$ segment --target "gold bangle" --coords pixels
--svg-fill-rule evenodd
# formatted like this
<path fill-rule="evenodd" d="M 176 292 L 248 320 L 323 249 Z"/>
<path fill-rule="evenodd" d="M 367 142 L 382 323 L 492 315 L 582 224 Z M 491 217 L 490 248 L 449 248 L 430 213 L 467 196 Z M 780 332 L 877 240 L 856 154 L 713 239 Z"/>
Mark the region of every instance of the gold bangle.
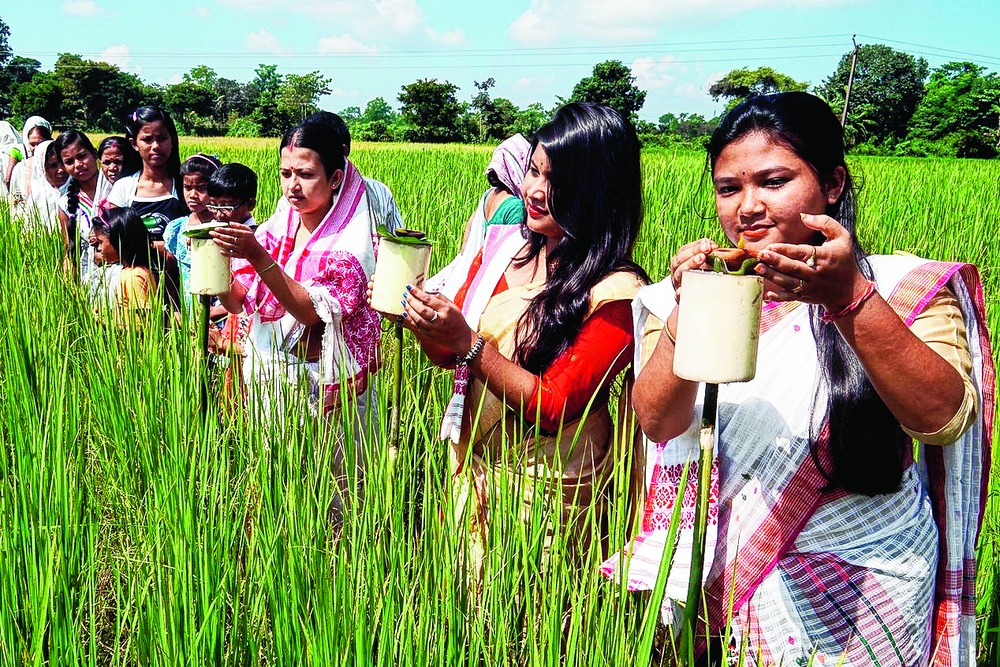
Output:
<path fill-rule="evenodd" d="M 676 339 L 674 335 L 670 331 L 668 323 L 664 323 L 664 330 L 668 339 L 672 345 L 676 347 Z"/>
<path fill-rule="evenodd" d="M 270 264 L 263 269 L 258 271 L 258 275 L 262 275 L 266 272 L 278 266 L 278 264 L 276 261 L 272 261 Z"/>

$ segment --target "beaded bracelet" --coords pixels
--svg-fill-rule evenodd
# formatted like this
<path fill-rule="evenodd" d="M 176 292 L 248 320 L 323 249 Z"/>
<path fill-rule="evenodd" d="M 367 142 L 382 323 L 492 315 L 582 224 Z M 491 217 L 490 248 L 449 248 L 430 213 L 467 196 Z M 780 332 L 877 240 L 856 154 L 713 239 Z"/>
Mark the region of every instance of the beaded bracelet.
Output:
<path fill-rule="evenodd" d="M 835 312 L 831 313 L 828 311 L 821 316 L 821 320 L 826 323 L 831 323 L 840 318 L 857 310 L 875 293 L 876 287 L 875 283 L 869 280 L 865 288 L 859 296 L 855 298 L 852 302 L 843 308 Z"/>
<path fill-rule="evenodd" d="M 457 366 L 466 366 L 474 360 L 481 352 L 485 345 L 485 339 L 482 334 L 478 334 L 477 339 L 466 355 L 457 357 L 455 362 Z"/>

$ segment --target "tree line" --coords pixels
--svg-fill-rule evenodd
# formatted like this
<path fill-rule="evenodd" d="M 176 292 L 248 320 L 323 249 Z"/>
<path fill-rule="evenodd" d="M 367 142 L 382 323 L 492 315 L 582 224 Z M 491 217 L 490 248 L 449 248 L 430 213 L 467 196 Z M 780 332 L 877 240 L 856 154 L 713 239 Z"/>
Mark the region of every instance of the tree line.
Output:
<path fill-rule="evenodd" d="M 203 136 L 275 136 L 318 110 L 321 97 L 330 93 L 331 79 L 316 71 L 305 74 L 280 73 L 276 65 L 261 64 L 247 83 L 220 76 L 207 64 L 194 67 L 175 85 L 150 84 L 112 64 L 60 53 L 51 71 L 43 71 L 38 60 L 13 54 L 8 44 L 10 28 L 0 19 L 0 118 L 19 120 L 38 113 L 59 126 L 120 133 L 122 118 L 143 103 L 169 109 L 182 133 Z M 895 155 L 997 158 L 1000 139 L 1000 76 L 972 62 L 950 62 L 930 71 L 926 61 L 882 44 L 859 46 L 844 134 L 855 153 Z M 451 82 L 423 78 L 402 86 L 395 103 L 378 96 L 364 106 L 339 110 L 357 140 L 372 141 L 495 143 L 516 132 L 531 134 L 555 112 L 536 102 L 521 109 L 508 99 L 491 95 L 496 80 L 474 81 L 473 95 L 466 101 L 459 98 L 460 87 Z M 599 63 L 556 106 L 575 100 L 606 103 L 632 119 L 645 145 L 702 147 L 720 120 L 693 113 L 663 113 L 655 123 L 637 118 L 646 98 L 628 66 L 615 59 Z M 819 84 L 803 83 L 768 67 L 734 69 L 710 86 L 709 95 L 728 109 L 752 95 L 803 89 L 825 98 L 839 115 L 843 110 L 853 51 L 842 56 L 835 70 Z"/>

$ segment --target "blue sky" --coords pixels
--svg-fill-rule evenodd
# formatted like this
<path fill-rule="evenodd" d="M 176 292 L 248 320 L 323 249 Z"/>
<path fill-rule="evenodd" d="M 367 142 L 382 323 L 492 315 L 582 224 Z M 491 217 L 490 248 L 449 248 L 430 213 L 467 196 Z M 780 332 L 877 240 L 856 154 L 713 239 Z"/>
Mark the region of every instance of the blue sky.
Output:
<path fill-rule="evenodd" d="M 433 0 L 183 0 L 161 3 L 109 0 L 44 1 L 40 3 L 5 3 L 0 16 L 10 26 L 14 53 L 34 57 L 48 70 L 60 51 L 113 63 L 149 82 L 174 83 L 193 66 L 207 64 L 226 77 L 248 82 L 259 63 L 276 64 L 280 73 L 319 71 L 332 79 L 332 92 L 320 105 L 334 112 L 381 96 L 396 108 L 400 87 L 419 78 L 445 79 L 459 86 L 458 98 L 469 101 L 475 91 L 473 82 L 495 78 L 494 96 L 507 97 L 520 107 L 536 101 L 550 108 L 600 61 L 616 58 L 628 64 L 648 96 L 640 116 L 653 121 L 666 112 L 696 112 L 710 117 L 722 109 L 707 94 L 708 86 L 732 68 L 766 66 L 816 85 L 834 71 L 841 56 L 851 49 L 851 34 L 857 34 L 859 43 L 882 43 L 927 59 L 932 68 L 952 60 L 968 60 L 1000 72 L 1000 2 L 993 0 L 517 0 L 505 3 Z"/>

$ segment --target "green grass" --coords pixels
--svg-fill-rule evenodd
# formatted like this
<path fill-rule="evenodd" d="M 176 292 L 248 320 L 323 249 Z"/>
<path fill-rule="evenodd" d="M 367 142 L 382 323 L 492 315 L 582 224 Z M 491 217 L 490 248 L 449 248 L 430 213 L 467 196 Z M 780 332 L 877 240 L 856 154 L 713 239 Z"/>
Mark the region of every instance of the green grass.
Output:
<path fill-rule="evenodd" d="M 391 376 L 380 372 L 377 433 L 346 448 L 363 452 L 370 465 L 362 504 L 349 505 L 339 535 L 328 518 L 337 491 L 331 479 L 333 439 L 341 428 L 324 429 L 301 410 L 280 423 L 263 425 L 252 415 L 202 417 L 200 397 L 203 368 L 192 336 L 184 331 L 128 336 L 103 324 L 60 271 L 57 238 L 22 238 L 0 206 L 0 620 L 0 664 L 225 665 L 649 664 L 657 614 L 647 597 L 628 593 L 597 574 L 600 553 L 585 554 L 583 567 L 542 568 L 537 536 L 549 517 L 538 504 L 528 525 L 515 519 L 520 498 L 516 480 L 497 490 L 483 592 L 474 604 L 466 582 L 459 529 L 454 523 L 446 445 L 435 438 L 449 390 L 449 375 L 430 366 L 407 335 L 403 351 L 403 446 L 392 464 L 386 449 Z M 1000 162 L 858 159 L 851 164 L 863 184 L 861 235 L 870 252 L 908 250 L 926 257 L 975 262 L 983 273 L 991 331 L 1000 323 L 996 221 L 1000 219 Z M 442 267 L 457 250 L 460 230 L 485 185 L 486 148 L 358 144 L 351 155 L 362 172 L 391 186 L 408 226 L 426 231 L 437 241 L 431 267 Z M 676 247 L 701 235 L 718 236 L 699 153 L 644 153 L 645 225 L 636 255 L 655 280 L 661 278 Z M 183 140 L 183 154 L 202 149 L 255 168 L 261 176 L 257 217 L 264 218 L 277 199 L 277 144 Z M 997 491 L 994 483 L 984 530 L 979 584 L 982 638 L 997 643 Z M 611 544 L 624 544 L 631 534 L 623 492 L 613 500 Z M 384 336 L 385 360 L 393 355 L 393 338 Z"/>

